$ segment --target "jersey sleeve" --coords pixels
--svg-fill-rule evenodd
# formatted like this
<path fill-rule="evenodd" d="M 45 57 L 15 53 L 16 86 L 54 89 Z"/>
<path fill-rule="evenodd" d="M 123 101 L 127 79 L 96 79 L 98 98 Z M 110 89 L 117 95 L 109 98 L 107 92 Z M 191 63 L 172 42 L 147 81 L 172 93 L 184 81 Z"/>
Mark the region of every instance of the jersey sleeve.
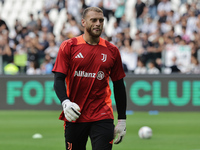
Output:
<path fill-rule="evenodd" d="M 111 74 L 110 75 L 112 81 L 116 81 L 121 79 L 125 77 L 126 76 L 122 65 L 121 55 L 120 54 L 118 48 L 115 48 L 115 62 L 111 70 Z"/>
<path fill-rule="evenodd" d="M 59 50 L 54 66 L 52 70 L 52 72 L 59 72 L 64 74 L 67 75 L 68 70 L 69 66 L 70 56 L 70 51 L 71 45 L 70 40 L 67 40 L 63 42 L 60 46 Z"/>

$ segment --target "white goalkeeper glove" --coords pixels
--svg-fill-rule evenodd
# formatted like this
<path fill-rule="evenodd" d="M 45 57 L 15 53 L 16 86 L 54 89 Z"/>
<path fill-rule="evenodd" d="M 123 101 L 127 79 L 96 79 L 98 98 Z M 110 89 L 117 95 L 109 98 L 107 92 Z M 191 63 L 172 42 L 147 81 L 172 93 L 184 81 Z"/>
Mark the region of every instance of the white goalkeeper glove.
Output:
<path fill-rule="evenodd" d="M 114 130 L 114 138 L 118 135 L 117 139 L 114 141 L 114 144 L 119 144 L 123 139 L 126 133 L 126 120 L 124 119 L 119 119 L 117 124 Z"/>
<path fill-rule="evenodd" d="M 79 111 L 80 111 L 80 108 L 76 103 L 72 102 L 68 99 L 67 99 L 63 101 L 62 104 L 65 117 L 69 122 L 76 121 L 74 120 L 78 119 L 81 114 Z"/>

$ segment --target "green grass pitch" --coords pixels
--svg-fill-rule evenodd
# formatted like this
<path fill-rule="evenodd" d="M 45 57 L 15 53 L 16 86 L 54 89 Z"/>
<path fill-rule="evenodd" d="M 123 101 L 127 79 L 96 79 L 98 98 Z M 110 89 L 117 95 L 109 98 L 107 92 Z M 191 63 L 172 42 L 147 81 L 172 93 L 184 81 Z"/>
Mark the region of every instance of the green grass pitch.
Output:
<path fill-rule="evenodd" d="M 127 133 L 124 140 L 121 144 L 115 145 L 113 146 L 113 150 L 200 150 L 200 112 L 161 112 L 157 115 L 149 115 L 148 112 L 134 112 L 133 114 L 127 116 Z M 58 120 L 58 117 L 61 111 L 0 111 L 0 149 L 3 150 L 65 150 L 64 139 L 63 126 L 63 122 Z M 142 140 L 138 136 L 138 131 L 140 127 L 145 125 L 151 127 L 153 131 L 153 135 L 151 139 Z M 32 135 L 36 133 L 42 134 L 43 138 L 39 139 L 33 139 Z M 87 150 L 91 150 L 90 141 L 87 145 Z M 115 115 L 116 118 L 116 112 Z"/>

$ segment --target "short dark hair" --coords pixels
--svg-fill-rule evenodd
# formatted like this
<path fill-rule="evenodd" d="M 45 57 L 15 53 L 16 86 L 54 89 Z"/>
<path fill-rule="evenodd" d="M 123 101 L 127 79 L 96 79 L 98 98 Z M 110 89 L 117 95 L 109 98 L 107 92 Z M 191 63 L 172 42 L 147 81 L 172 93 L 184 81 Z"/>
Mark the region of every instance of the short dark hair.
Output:
<path fill-rule="evenodd" d="M 89 11 L 94 11 L 99 13 L 103 13 L 102 9 L 101 9 L 98 7 L 89 7 L 87 8 L 83 11 L 82 18 L 86 18 L 85 17 Z"/>

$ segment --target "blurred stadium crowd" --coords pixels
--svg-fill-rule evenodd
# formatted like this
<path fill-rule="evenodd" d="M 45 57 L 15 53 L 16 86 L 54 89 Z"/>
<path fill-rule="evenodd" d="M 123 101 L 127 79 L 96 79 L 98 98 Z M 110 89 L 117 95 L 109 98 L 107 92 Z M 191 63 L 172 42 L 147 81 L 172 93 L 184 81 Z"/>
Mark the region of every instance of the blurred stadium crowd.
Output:
<path fill-rule="evenodd" d="M 82 11 L 87 7 L 92 6 L 97 6 L 102 8 L 105 17 L 104 30 L 101 37 L 116 45 L 119 49 L 121 54 L 124 70 L 129 73 L 140 74 L 156 74 L 163 73 L 167 74 L 174 73 L 182 73 L 199 74 L 200 72 L 200 8 L 200 0 L 0 0 L 0 74 L 27 74 L 29 75 L 50 74 L 54 64 L 61 42 L 65 40 L 82 34 L 83 30 L 80 23 Z"/>

